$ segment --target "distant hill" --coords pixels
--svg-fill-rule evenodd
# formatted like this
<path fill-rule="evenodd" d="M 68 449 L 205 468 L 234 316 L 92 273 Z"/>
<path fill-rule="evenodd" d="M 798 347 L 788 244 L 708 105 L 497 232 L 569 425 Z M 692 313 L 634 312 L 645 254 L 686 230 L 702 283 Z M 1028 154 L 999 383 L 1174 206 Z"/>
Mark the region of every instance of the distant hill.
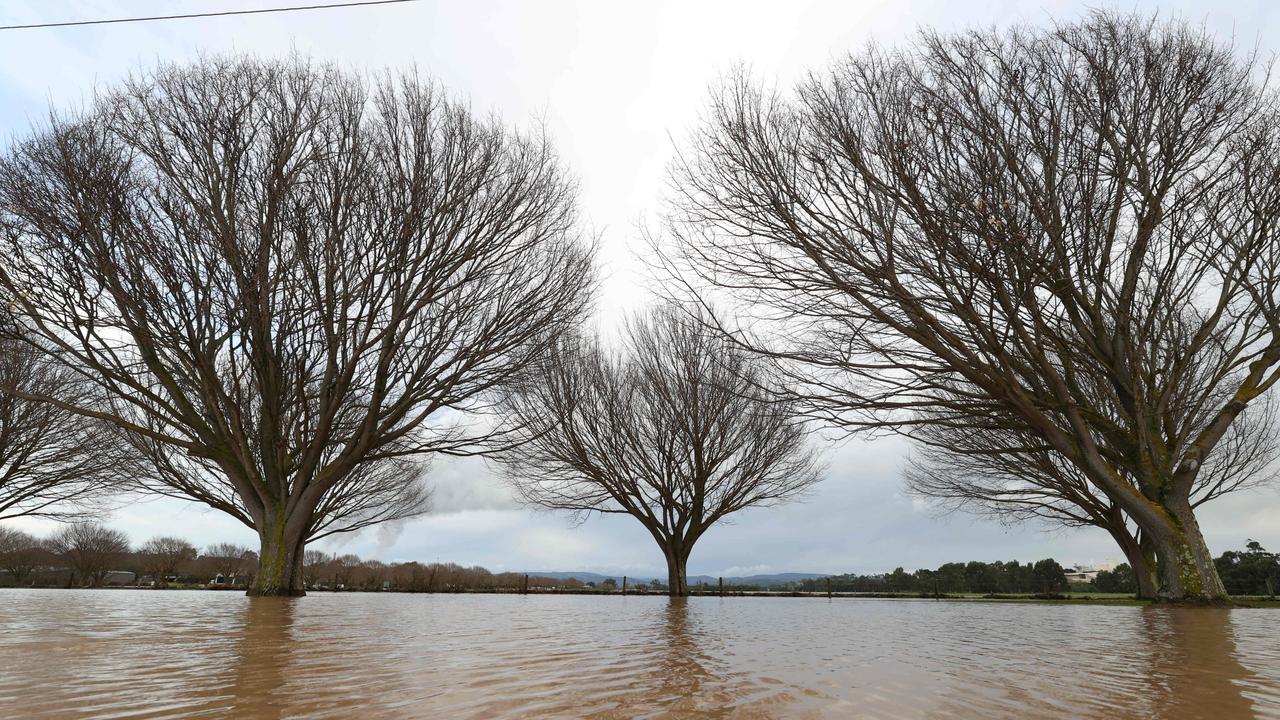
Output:
<path fill-rule="evenodd" d="M 796 583 L 806 580 L 820 579 L 828 576 L 827 574 L 809 573 L 779 573 L 775 574 L 769 574 L 740 577 L 725 577 L 726 584 L 757 585 L 767 587 L 785 585 L 792 583 Z M 709 584 L 717 582 L 718 578 L 707 576 L 691 576 L 689 580 L 690 584 L 705 582 Z"/>
<path fill-rule="evenodd" d="M 779 573 L 738 577 L 725 577 L 725 583 L 731 585 L 756 585 L 764 587 L 782 586 L 803 581 L 824 578 L 828 574 L 806 573 Z M 613 576 L 590 572 L 530 571 L 527 575 L 557 579 L 575 578 L 583 582 L 593 582 L 598 584 L 609 578 L 620 584 L 623 579 L 621 575 Z M 691 586 L 703 583 L 711 585 L 718 583 L 718 577 L 697 575 L 687 578 Z M 655 577 L 642 575 L 640 576 L 629 576 L 629 582 L 649 583 Z M 656 579 L 666 582 L 665 576 L 659 575 Z"/>

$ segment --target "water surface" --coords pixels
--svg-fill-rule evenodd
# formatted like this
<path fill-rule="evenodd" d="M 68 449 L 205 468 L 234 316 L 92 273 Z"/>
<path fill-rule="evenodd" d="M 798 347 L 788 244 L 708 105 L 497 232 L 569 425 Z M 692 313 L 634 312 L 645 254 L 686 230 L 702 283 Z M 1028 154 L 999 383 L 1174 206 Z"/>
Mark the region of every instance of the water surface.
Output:
<path fill-rule="evenodd" d="M 227 592 L 118 590 L 0 590 L 0 705 L 6 717 L 63 718 L 496 718 L 537 717 L 662 718 L 931 717 L 1280 718 L 1280 611 L 1029 605 L 923 601 L 804 598 L 695 598 L 683 601 L 631 596 L 316 594 L 297 600 L 245 597 Z"/>

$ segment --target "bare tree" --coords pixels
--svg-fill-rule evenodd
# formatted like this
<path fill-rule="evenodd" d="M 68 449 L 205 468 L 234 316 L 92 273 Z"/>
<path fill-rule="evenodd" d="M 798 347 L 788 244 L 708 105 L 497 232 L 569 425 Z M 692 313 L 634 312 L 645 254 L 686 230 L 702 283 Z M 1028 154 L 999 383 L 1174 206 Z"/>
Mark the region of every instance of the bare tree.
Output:
<path fill-rule="evenodd" d="M 322 585 L 323 581 L 329 579 L 327 575 L 334 557 L 325 551 L 314 549 L 308 549 L 304 551 L 303 563 L 304 581 L 306 585 L 313 586 Z"/>
<path fill-rule="evenodd" d="M 102 510 L 101 500 L 118 485 L 123 460 L 119 442 L 105 423 L 79 415 L 45 402 L 31 400 L 30 396 L 47 396 L 70 402 L 85 399 L 84 383 L 73 370 L 46 361 L 40 352 L 26 344 L 0 337 L 0 520 L 22 516 L 38 516 L 69 520 Z M 12 331 L 17 326 L 8 322 Z"/>
<path fill-rule="evenodd" d="M 361 565 L 356 574 L 361 580 L 360 584 L 362 589 L 367 590 L 381 590 L 388 576 L 388 567 L 385 563 L 375 560 L 366 560 Z"/>
<path fill-rule="evenodd" d="M 48 540 L 49 549 L 70 564 L 81 585 L 88 583 L 92 588 L 101 585 L 115 563 L 119 562 L 129 550 L 128 538 L 122 533 L 97 523 L 87 522 L 74 522 L 64 526 Z"/>
<path fill-rule="evenodd" d="M 804 398 L 813 412 L 850 429 L 888 428 L 912 435 L 921 426 L 1007 423 L 998 432 L 1030 437 L 1051 450 L 1137 525 L 1158 559 L 1161 596 L 1174 599 L 1226 596 L 1195 518 L 1192 496 L 1206 463 L 1243 411 L 1280 379 L 1280 184 L 1276 102 L 1253 63 L 1187 24 L 1094 12 L 1084 21 L 1044 30 L 976 31 L 950 36 L 926 32 L 910 51 L 872 51 L 848 58 L 801 84 L 793 100 L 763 90 L 740 76 L 726 83 L 674 177 L 677 196 L 670 228 L 682 250 L 671 262 L 702 293 L 718 287 L 742 303 L 743 321 L 729 329 L 741 342 L 777 360 L 779 372 L 805 382 Z"/>
<path fill-rule="evenodd" d="M 0 527 L 0 568 L 8 573 L 14 579 L 15 585 L 21 585 L 37 566 L 38 560 L 37 554 L 41 545 L 39 540 L 27 533 L 7 527 Z"/>
<path fill-rule="evenodd" d="M 148 540 L 139 550 L 144 570 L 153 576 L 157 588 L 166 586 L 168 578 L 177 574 L 185 564 L 196 559 L 198 550 L 187 541 L 179 538 L 162 536 Z"/>
<path fill-rule="evenodd" d="M 818 479 L 817 463 L 806 445 L 806 431 L 788 403 L 775 400 L 759 365 L 675 307 L 661 307 L 628 323 L 624 353 L 609 352 L 598 341 L 576 337 L 562 341 L 513 388 L 504 406 L 523 443 L 498 456 L 513 487 L 528 504 L 578 513 L 627 513 L 638 519 L 657 541 L 667 561 L 671 595 L 688 595 L 686 564 L 696 542 L 716 523 L 743 509 L 774 504 L 796 497 Z"/>
<path fill-rule="evenodd" d="M 488 394 L 543 350 L 584 312 L 594 286 L 592 248 L 577 232 L 576 191 L 544 136 L 515 134 L 495 119 L 480 119 L 437 87 L 410 74 L 367 83 L 353 75 L 299 60 L 214 59 L 186 67 L 162 66 L 99 98 L 92 111 L 74 119 L 56 118 L 0 161 L 0 225 L 4 230 L 0 290 L 14 297 L 18 313 L 56 360 L 83 369 L 101 396 L 96 404 L 62 402 L 67 409 L 104 419 L 128 431 L 158 468 L 156 476 L 169 493 L 207 503 L 257 530 L 261 547 L 253 595 L 302 595 L 301 566 L 305 540 L 421 511 L 421 493 L 408 489 L 421 473 L 406 472 L 402 461 L 435 453 L 472 453 L 487 436 L 462 424 L 460 412 L 485 410 Z"/>
<path fill-rule="evenodd" d="M 232 543 L 220 543 L 209 546 L 201 556 L 208 559 L 215 574 L 227 578 L 235 578 L 244 576 L 248 571 L 254 562 L 253 553 L 250 548 Z"/>
<path fill-rule="evenodd" d="M 362 564 L 361 558 L 353 554 L 347 554 L 333 558 L 331 564 L 332 568 L 331 573 L 335 590 L 352 588 L 354 580 Z"/>

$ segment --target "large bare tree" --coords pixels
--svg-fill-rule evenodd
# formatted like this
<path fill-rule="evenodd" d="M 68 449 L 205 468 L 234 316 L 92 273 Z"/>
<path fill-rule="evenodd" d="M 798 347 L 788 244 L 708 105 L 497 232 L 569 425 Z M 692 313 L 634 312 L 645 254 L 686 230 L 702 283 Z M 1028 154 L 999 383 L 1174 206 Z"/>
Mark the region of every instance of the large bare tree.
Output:
<path fill-rule="evenodd" d="M 1155 553 L 1162 597 L 1216 599 L 1226 595 L 1196 520 L 1192 498 L 1209 460 L 1243 411 L 1280 379 L 1280 151 L 1276 101 L 1256 63 L 1185 23 L 1093 12 L 1084 21 L 1048 28 L 922 35 L 912 49 L 854 54 L 802 83 L 792 98 L 764 90 L 739 74 L 715 94 L 706 123 L 673 173 L 677 197 L 670 227 L 682 249 L 672 263 L 702 293 L 718 288 L 741 302 L 743 322 L 729 329 L 742 342 L 777 360 L 780 371 L 804 382 L 810 410 L 848 428 L 978 427 L 999 418 L 1001 435 L 1032 437 L 1131 519 Z"/>
<path fill-rule="evenodd" d="M 196 559 L 198 553 L 196 548 L 186 540 L 170 536 L 158 536 L 147 541 L 139 548 L 138 553 L 143 570 L 152 576 L 156 588 L 166 587 L 169 577 L 176 575 L 186 564 Z"/>
<path fill-rule="evenodd" d="M 21 516 L 38 516 L 69 520 L 101 511 L 107 495 L 117 489 L 125 476 L 120 472 L 129 454 L 121 451 L 120 443 L 106 423 L 85 417 L 46 402 L 30 399 L 34 396 L 48 396 L 71 402 L 86 397 L 85 382 L 72 370 L 47 361 L 40 352 L 24 343 L 0 338 L 0 520 Z"/>
<path fill-rule="evenodd" d="M 15 585 L 21 586 L 35 569 L 38 563 L 38 558 L 42 545 L 41 541 L 28 533 L 11 528 L 0 526 L 0 569 L 6 572 L 13 578 Z"/>
<path fill-rule="evenodd" d="M 806 443 L 806 431 L 789 403 L 777 399 L 760 365 L 680 309 L 666 305 L 634 319 L 627 325 L 623 352 L 608 351 L 597 338 L 567 337 L 515 384 L 504 405 L 515 434 L 524 441 L 499 456 L 510 482 L 525 501 L 538 506 L 581 513 L 626 513 L 638 519 L 656 540 L 667 562 L 671 596 L 688 595 L 687 562 L 696 542 L 715 524 L 744 509 L 771 505 L 796 497 L 818 479 L 818 466 Z"/>
<path fill-rule="evenodd" d="M 228 58 L 160 68 L 125 81 L 76 118 L 56 117 L 0 161 L 1 291 L 15 298 L 16 311 L 50 357 L 81 369 L 98 391 L 93 403 L 60 403 L 67 409 L 111 422 L 133 436 L 168 491 L 226 511 L 256 530 L 261 541 L 253 594 L 302 595 L 300 568 L 306 539 L 406 514 L 400 501 L 420 497 L 402 461 L 435 453 L 470 453 L 484 437 L 461 423 L 461 413 L 484 408 L 489 393 L 543 350 L 582 313 L 594 286 L 591 245 L 577 231 L 576 189 L 542 134 L 515 134 L 495 119 L 478 117 L 435 85 L 410 74 L 369 81 L 337 69 L 300 60 Z"/>
<path fill-rule="evenodd" d="M 208 564 L 216 575 L 220 575 L 229 581 L 234 578 L 241 577 L 250 571 L 254 563 L 254 553 L 250 548 L 232 543 L 218 543 L 208 547 L 201 556 Z"/>
<path fill-rule="evenodd" d="M 129 541 L 123 533 L 98 523 L 81 521 L 69 523 L 60 528 L 48 541 L 49 549 L 71 565 L 73 572 L 73 581 L 81 585 L 87 584 L 93 588 L 101 585 L 116 563 L 120 562 L 129 551 Z"/>

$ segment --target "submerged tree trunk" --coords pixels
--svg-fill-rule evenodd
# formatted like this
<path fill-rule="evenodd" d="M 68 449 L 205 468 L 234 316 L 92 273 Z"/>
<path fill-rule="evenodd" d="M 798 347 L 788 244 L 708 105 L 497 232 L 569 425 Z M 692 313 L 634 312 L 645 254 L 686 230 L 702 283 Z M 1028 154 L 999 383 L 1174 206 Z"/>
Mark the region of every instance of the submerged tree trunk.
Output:
<path fill-rule="evenodd" d="M 664 551 L 668 567 L 668 579 L 669 597 L 683 597 L 688 596 L 687 565 L 688 551 L 668 546 Z"/>
<path fill-rule="evenodd" d="M 1161 508 L 1160 517 L 1151 529 L 1143 528 L 1144 536 L 1149 537 L 1156 556 L 1159 585 L 1157 596 L 1159 600 L 1178 601 L 1223 602 L 1228 597 L 1189 502 L 1179 499 L 1167 503 Z"/>
<path fill-rule="evenodd" d="M 260 546 L 258 572 L 247 594 L 251 596 L 302 596 L 306 594 L 303 582 L 302 564 L 305 540 L 297 522 L 268 522 L 259 530 Z"/>
<path fill-rule="evenodd" d="M 1148 482 L 1138 482 L 1140 491 L 1114 498 L 1139 528 L 1141 553 L 1156 578 L 1155 600 L 1172 602 L 1223 603 L 1229 599 L 1195 516 L 1190 500 L 1196 467 L 1169 477 L 1151 477 Z M 1153 555 L 1155 560 L 1153 568 L 1150 562 Z"/>

